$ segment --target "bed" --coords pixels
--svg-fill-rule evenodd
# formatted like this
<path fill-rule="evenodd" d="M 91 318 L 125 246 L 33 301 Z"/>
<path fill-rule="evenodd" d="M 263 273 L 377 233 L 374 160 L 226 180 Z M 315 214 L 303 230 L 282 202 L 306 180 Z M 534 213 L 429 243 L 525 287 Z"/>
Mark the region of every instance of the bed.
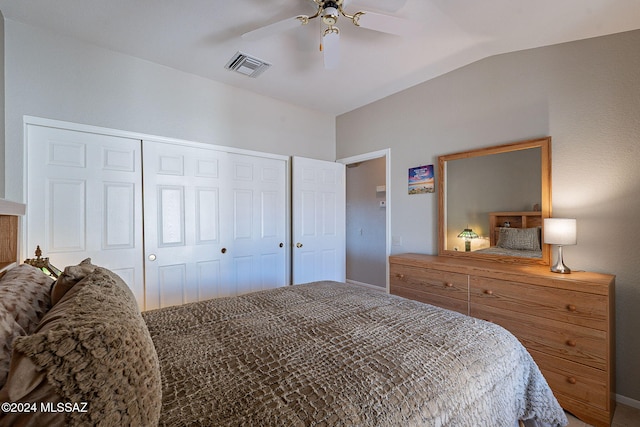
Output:
<path fill-rule="evenodd" d="M 516 419 L 538 419 L 550 425 L 562 425 L 564 416 L 530 356 L 513 336 L 494 324 L 420 303 L 337 282 L 318 282 L 144 313 L 162 367 L 163 399 L 162 425 L 184 425 L 183 420 L 192 419 L 204 425 L 246 425 L 407 426 L 414 425 L 437 426 L 513 426 Z M 185 378 L 186 369 L 194 373 Z"/>
<path fill-rule="evenodd" d="M 511 257 L 530 258 L 535 259 L 542 258 L 542 217 L 540 211 L 526 211 L 522 212 L 489 212 L 489 240 L 490 246 L 476 251 L 478 253 Z"/>
<path fill-rule="evenodd" d="M 567 425 L 566 417 L 530 355 L 512 335 L 497 325 L 436 307 L 347 284 L 324 281 L 199 302 L 141 313 L 129 288 L 117 275 L 86 260 L 64 269 L 64 274 L 55 282 L 27 264 L 12 268 L 0 279 L 1 307 L 7 321 L 14 305 L 3 302 L 23 298 L 35 313 L 10 342 L 10 366 L 2 379 L 0 425 L 207 426 L 413 426 L 516 426 L 519 420 L 544 426 Z"/>

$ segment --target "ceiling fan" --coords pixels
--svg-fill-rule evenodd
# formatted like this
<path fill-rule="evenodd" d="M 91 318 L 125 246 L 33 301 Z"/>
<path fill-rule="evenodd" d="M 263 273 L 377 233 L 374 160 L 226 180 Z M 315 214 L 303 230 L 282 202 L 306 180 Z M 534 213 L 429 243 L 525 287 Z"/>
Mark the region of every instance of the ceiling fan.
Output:
<path fill-rule="evenodd" d="M 320 48 L 324 55 L 324 64 L 327 69 L 337 68 L 339 62 L 339 46 L 340 30 L 336 25 L 340 15 L 350 20 L 355 26 L 392 34 L 404 36 L 414 34 L 418 29 L 417 22 L 389 15 L 366 11 L 359 11 L 351 15 L 344 11 L 343 6 L 347 0 L 312 0 L 318 8 L 313 16 L 300 15 L 270 24 L 248 32 L 240 36 L 246 40 L 258 40 L 302 25 L 306 25 L 312 20 L 319 17 L 324 26 L 322 30 L 322 40 Z"/>

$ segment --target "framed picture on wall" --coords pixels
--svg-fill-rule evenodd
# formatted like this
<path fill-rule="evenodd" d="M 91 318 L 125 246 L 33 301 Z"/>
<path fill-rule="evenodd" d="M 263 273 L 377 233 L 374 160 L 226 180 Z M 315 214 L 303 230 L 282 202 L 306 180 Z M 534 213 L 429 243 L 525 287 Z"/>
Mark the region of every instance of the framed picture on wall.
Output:
<path fill-rule="evenodd" d="M 434 166 L 432 165 L 425 165 L 423 166 L 409 168 L 408 173 L 408 194 L 413 195 L 411 194 L 435 193 Z"/>

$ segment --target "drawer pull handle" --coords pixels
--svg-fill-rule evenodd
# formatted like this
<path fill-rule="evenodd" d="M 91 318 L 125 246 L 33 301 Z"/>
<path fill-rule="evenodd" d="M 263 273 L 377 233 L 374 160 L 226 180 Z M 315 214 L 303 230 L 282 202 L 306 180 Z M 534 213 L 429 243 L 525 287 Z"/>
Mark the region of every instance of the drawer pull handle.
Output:
<path fill-rule="evenodd" d="M 571 384 L 576 384 L 577 382 L 576 378 L 574 377 L 569 377 L 568 379 L 567 377 L 567 382 L 569 382 Z"/>
<path fill-rule="evenodd" d="M 484 293 L 488 295 L 493 295 L 493 291 L 491 290 L 485 290 Z"/>
<path fill-rule="evenodd" d="M 568 340 L 567 339 L 566 344 L 571 347 L 576 347 L 577 343 L 575 340 Z"/>
<path fill-rule="evenodd" d="M 402 279 L 404 278 L 404 274 L 396 274 L 396 277 Z"/>
<path fill-rule="evenodd" d="M 446 285 L 445 286 L 449 288 L 453 287 L 453 284 L 449 282 L 448 282 L 444 284 Z"/>
<path fill-rule="evenodd" d="M 573 312 L 574 312 L 578 309 L 577 308 L 575 305 L 571 304 L 567 305 L 567 307 L 568 311 Z"/>

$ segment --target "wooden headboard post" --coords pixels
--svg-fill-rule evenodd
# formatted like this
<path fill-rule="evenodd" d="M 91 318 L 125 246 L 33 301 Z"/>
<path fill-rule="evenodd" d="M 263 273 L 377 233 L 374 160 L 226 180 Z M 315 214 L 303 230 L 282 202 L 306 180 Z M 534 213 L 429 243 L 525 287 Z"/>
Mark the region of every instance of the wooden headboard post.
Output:
<path fill-rule="evenodd" d="M 0 277 L 8 269 L 16 265 L 19 261 L 20 216 L 25 215 L 25 205 L 20 203 L 12 202 L 0 198 Z"/>

